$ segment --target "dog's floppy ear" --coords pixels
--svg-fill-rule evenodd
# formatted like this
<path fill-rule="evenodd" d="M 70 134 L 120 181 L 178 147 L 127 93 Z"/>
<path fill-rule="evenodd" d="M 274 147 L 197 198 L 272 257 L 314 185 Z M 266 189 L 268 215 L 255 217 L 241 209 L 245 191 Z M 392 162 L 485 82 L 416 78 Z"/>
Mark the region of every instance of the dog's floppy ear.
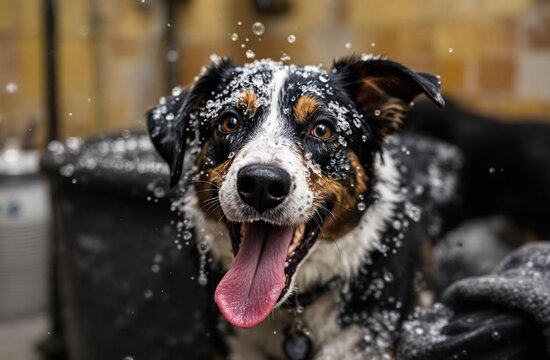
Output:
<path fill-rule="evenodd" d="M 372 123 L 382 136 L 389 135 L 398 129 L 411 103 L 416 96 L 423 93 L 442 108 L 445 104 L 440 92 L 440 82 L 437 77 L 426 73 L 417 73 L 396 62 L 375 56 L 364 56 L 360 57 L 351 57 L 335 61 L 332 70 L 331 77 L 342 85 L 350 97 L 355 101 L 362 112 Z"/>
<path fill-rule="evenodd" d="M 193 132 L 198 129 L 198 125 L 192 123 L 191 119 L 195 110 L 220 84 L 221 78 L 236 67 L 229 59 L 218 57 L 210 67 L 205 68 L 194 84 L 184 89 L 174 89 L 172 96 L 161 99 L 160 103 L 147 112 L 147 126 L 153 145 L 162 158 L 167 162 L 170 168 L 170 186 L 176 185 L 181 176 L 186 145 Z"/>

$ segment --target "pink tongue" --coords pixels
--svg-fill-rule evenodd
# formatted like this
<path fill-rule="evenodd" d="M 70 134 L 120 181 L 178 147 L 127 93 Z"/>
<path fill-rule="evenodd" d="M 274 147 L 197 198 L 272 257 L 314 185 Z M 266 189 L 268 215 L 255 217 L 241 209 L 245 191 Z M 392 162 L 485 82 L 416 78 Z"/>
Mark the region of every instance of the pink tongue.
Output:
<path fill-rule="evenodd" d="M 275 226 L 260 222 L 250 223 L 245 236 L 241 241 L 240 248 L 233 264 L 218 285 L 215 294 L 215 300 L 224 317 L 234 326 L 245 328 L 250 328 L 259 324 L 268 316 L 275 305 L 285 285 L 284 267 L 287 254 L 293 235 L 293 228 Z"/>

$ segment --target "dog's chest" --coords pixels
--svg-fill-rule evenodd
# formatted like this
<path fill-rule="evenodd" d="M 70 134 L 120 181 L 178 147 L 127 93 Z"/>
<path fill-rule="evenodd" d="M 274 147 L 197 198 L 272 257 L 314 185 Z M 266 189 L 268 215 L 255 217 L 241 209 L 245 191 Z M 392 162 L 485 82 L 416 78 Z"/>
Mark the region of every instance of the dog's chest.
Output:
<path fill-rule="evenodd" d="M 360 329 L 355 326 L 341 327 L 339 323 L 339 310 L 338 303 L 340 296 L 338 291 L 332 291 L 323 295 L 299 314 L 295 311 L 280 310 L 273 314 L 269 319 L 253 329 L 236 329 L 235 334 L 229 337 L 228 342 L 230 349 L 230 359 L 287 359 L 283 350 L 283 344 L 287 338 L 288 330 L 298 322 L 302 322 L 312 342 L 312 350 L 315 359 L 349 359 L 349 355 L 357 352 L 357 346 L 361 340 Z"/>

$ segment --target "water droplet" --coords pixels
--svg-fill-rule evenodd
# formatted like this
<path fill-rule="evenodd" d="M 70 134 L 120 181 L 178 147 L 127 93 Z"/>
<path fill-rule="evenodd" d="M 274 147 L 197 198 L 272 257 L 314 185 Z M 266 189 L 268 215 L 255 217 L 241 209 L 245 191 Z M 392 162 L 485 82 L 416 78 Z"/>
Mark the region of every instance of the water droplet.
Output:
<path fill-rule="evenodd" d="M 379 109 L 375 109 L 377 110 L 374 110 L 374 115 L 376 116 L 380 116 L 381 112 Z"/>
<path fill-rule="evenodd" d="M 296 309 L 296 313 L 298 314 L 302 314 L 304 312 L 304 308 L 302 306 L 298 306 Z"/>
<path fill-rule="evenodd" d="M 18 86 L 17 84 L 13 82 L 10 82 L 6 84 L 5 88 L 6 92 L 13 94 L 14 93 L 18 91 Z"/>
<path fill-rule="evenodd" d="M 207 285 L 208 281 L 208 280 L 205 274 L 200 274 L 198 277 L 197 281 L 199 285 L 203 286 Z"/>
<path fill-rule="evenodd" d="M 362 135 L 362 141 L 365 142 L 369 139 L 368 138 L 367 135 Z"/>
<path fill-rule="evenodd" d="M 152 298 L 153 294 L 154 293 L 150 290 L 146 290 L 144 294 L 144 296 L 147 300 L 148 299 Z"/>
<path fill-rule="evenodd" d="M 353 45 L 349 42 L 345 44 L 345 48 L 348 49 L 350 49 L 352 46 Z"/>
<path fill-rule="evenodd" d="M 453 48 L 449 48 L 448 51 L 449 53 L 453 53 L 454 49 Z"/>
<path fill-rule="evenodd" d="M 255 55 L 254 51 L 253 51 L 249 49 L 249 50 L 246 51 L 246 56 L 248 59 L 252 59 L 256 56 Z"/>
<path fill-rule="evenodd" d="M 396 230 L 400 230 L 401 228 L 401 222 L 399 220 L 395 220 L 394 222 L 393 220 L 393 228 Z"/>
<path fill-rule="evenodd" d="M 230 36 L 231 40 L 233 41 L 237 41 L 239 37 L 237 33 L 232 33 Z"/>
<path fill-rule="evenodd" d="M 207 242 L 200 242 L 198 245 L 198 249 L 200 254 L 204 254 L 209 251 L 207 250 L 209 249 L 207 244 L 205 243 Z"/>
<path fill-rule="evenodd" d="M 328 82 L 329 80 L 328 74 L 324 73 L 321 73 L 318 78 L 322 82 Z"/>
<path fill-rule="evenodd" d="M 493 331 L 492 335 L 490 336 L 494 339 L 492 340 L 499 341 L 501 338 L 501 334 L 497 331 Z"/>
<path fill-rule="evenodd" d="M 156 264 L 154 264 L 153 266 L 152 264 L 151 271 L 154 273 L 158 273 L 160 269 L 160 266 Z"/>
<path fill-rule="evenodd" d="M 171 49 L 166 52 L 166 57 L 167 61 L 171 62 L 175 62 L 178 60 L 179 56 L 179 52 L 176 50 Z"/>
<path fill-rule="evenodd" d="M 173 88 L 171 92 L 173 94 L 171 95 L 176 97 L 180 95 L 182 91 L 182 88 L 179 86 L 177 86 Z"/>
<path fill-rule="evenodd" d="M 186 240 L 190 240 L 192 237 L 192 233 L 189 231 L 187 230 L 183 232 L 183 239 Z"/>
<path fill-rule="evenodd" d="M 359 202 L 357 205 L 357 209 L 360 211 L 364 211 L 366 208 L 366 206 L 364 202 Z"/>
<path fill-rule="evenodd" d="M 259 36 L 263 34 L 265 30 L 265 26 L 260 22 L 255 22 L 252 26 L 252 31 L 254 34 Z"/>
<path fill-rule="evenodd" d="M 283 53 L 280 59 L 282 61 L 290 61 L 291 59 L 291 58 L 288 54 L 284 53 Z"/>
<path fill-rule="evenodd" d="M 292 35 L 289 35 L 287 39 L 289 43 L 294 43 L 296 40 L 296 36 L 294 34 L 290 34 Z"/>
<path fill-rule="evenodd" d="M 75 170 L 75 168 L 73 164 L 67 164 L 63 166 L 62 166 L 59 171 L 62 176 L 69 177 L 73 175 Z"/>
<path fill-rule="evenodd" d="M 491 168 L 493 167 L 489 168 L 489 172 L 490 174 L 494 174 L 495 172 L 495 168 Z"/>

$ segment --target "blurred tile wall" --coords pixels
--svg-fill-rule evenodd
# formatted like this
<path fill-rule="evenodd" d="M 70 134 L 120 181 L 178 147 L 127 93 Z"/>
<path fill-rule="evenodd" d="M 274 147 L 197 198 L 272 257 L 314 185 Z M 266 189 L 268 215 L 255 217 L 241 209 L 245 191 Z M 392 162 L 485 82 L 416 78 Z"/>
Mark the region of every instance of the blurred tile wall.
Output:
<path fill-rule="evenodd" d="M 246 61 L 245 51 L 251 49 L 259 57 L 279 59 L 286 54 L 296 63 L 322 63 L 329 66 L 334 57 L 354 53 L 371 52 L 384 54 L 416 69 L 441 74 L 444 92 L 458 98 L 478 111 L 507 118 L 522 117 L 550 118 L 550 0 L 289 0 L 290 9 L 286 14 L 270 15 L 257 13 L 251 0 L 182 0 L 170 16 L 165 0 L 58 0 L 59 23 L 60 119 L 62 136 L 88 136 L 124 128 L 143 128 L 143 112 L 167 91 L 166 72 L 167 58 L 177 64 L 177 83 L 188 84 L 213 53 L 229 55 L 239 62 Z M 22 134 L 31 120 L 44 121 L 44 97 L 42 0 L 0 0 L 0 119 L 3 133 Z M 174 31 L 177 51 L 167 52 L 165 34 L 170 29 Z M 257 21 L 264 23 L 265 31 L 260 37 L 252 33 L 251 25 Z M 291 44 L 287 39 L 292 33 L 297 40 Z M 236 41 L 230 40 L 233 33 L 239 35 Z"/>

